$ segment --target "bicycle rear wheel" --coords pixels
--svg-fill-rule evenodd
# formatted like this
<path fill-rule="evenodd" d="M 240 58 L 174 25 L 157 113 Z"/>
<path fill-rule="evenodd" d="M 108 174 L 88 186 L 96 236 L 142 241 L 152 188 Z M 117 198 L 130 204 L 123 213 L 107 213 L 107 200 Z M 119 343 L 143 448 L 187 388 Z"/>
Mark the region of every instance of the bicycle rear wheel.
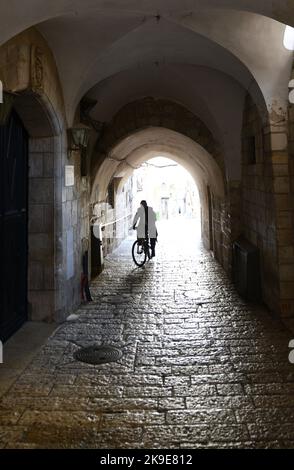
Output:
<path fill-rule="evenodd" d="M 135 241 L 132 247 L 132 257 L 134 262 L 138 267 L 142 267 L 145 263 L 147 259 L 147 254 L 145 249 L 144 248 L 143 244 L 142 244 L 137 241 L 139 240 Z"/>

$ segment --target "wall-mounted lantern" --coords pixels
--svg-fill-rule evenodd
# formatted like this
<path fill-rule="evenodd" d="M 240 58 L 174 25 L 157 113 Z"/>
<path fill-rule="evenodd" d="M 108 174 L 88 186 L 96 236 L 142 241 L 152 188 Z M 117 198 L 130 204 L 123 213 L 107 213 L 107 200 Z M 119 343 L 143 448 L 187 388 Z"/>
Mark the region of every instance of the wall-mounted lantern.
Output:
<path fill-rule="evenodd" d="M 72 128 L 68 129 L 69 152 L 70 155 L 72 151 L 82 150 L 85 150 L 88 146 L 91 133 L 91 128 L 87 126 L 82 123 L 79 123 L 78 125 Z"/>

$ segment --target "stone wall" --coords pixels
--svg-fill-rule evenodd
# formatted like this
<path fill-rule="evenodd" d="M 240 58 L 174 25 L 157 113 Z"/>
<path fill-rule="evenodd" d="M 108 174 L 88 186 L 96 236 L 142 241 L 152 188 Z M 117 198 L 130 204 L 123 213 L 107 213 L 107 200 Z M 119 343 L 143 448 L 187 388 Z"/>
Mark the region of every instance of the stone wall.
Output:
<path fill-rule="evenodd" d="M 280 294 L 280 311 L 285 323 L 294 330 L 294 104 L 289 104 L 287 126 L 281 126 L 282 138 L 279 134 L 279 142 L 283 142 L 288 135 L 288 147 L 283 149 L 278 152 L 273 153 L 273 167 L 274 171 L 277 211 L 278 248 L 279 258 Z M 294 79 L 294 66 L 293 69 L 291 79 Z"/>
<path fill-rule="evenodd" d="M 198 188 L 199 192 L 202 196 L 200 197 L 201 211 L 201 225 L 202 223 L 201 232 L 202 240 L 203 244 L 207 250 L 213 251 L 214 246 L 213 239 L 213 232 L 212 228 L 213 216 L 212 197 L 209 186 L 203 186 L 200 193 L 200 188 Z"/>
<path fill-rule="evenodd" d="M 242 191 L 242 230 L 246 237 L 260 249 L 263 298 L 270 309 L 281 316 L 284 322 L 293 328 L 294 322 L 294 222 L 293 176 L 294 172 L 293 163 L 293 128 L 291 122 L 293 118 L 293 108 L 289 107 L 289 124 L 286 117 L 282 112 L 278 114 L 273 112 L 269 114 L 268 124 L 263 126 L 256 107 L 248 95 L 246 102 L 244 116 L 243 141 L 243 168 Z M 250 143 L 249 138 L 253 136 L 256 138 L 256 163 L 250 162 Z"/>
<path fill-rule="evenodd" d="M 112 182 L 111 187 L 114 193 L 112 203 L 111 205 L 107 199 L 105 202 L 98 202 L 94 204 L 94 219 L 96 224 L 101 226 L 102 244 L 103 258 L 110 253 L 129 235 L 132 222 L 133 212 L 133 199 L 128 196 L 132 193 L 132 178 L 128 179 L 123 187 L 118 192 L 118 189 L 120 178 L 115 178 L 116 181 Z M 91 243 L 98 243 L 95 238 Z M 97 194 L 97 198 L 99 199 L 99 194 Z M 99 266 L 98 272 L 101 270 Z"/>
<path fill-rule="evenodd" d="M 259 248 L 260 252 L 261 279 L 262 285 L 263 297 L 267 304 L 274 310 L 277 306 L 277 300 L 279 296 L 278 269 L 277 271 L 278 257 L 276 242 L 276 223 L 275 204 L 273 192 L 273 174 L 271 158 L 271 148 L 266 145 L 267 139 L 261 118 L 256 106 L 248 94 L 245 103 L 242 139 L 242 231 L 244 236 L 254 245 Z"/>
<path fill-rule="evenodd" d="M 40 101 L 46 102 L 48 115 L 50 115 L 49 121 L 54 119 L 55 123 L 51 122 L 51 130 L 52 134 L 56 134 L 57 130 L 60 132 L 65 121 L 64 100 L 58 73 L 54 57 L 47 43 L 41 34 L 35 28 L 31 28 L 16 36 L 0 47 L 0 75 L 5 91 L 11 92 L 28 94 L 34 93 L 39 97 Z M 27 127 L 33 127 L 35 133 L 44 136 L 44 127 L 42 124 L 38 130 L 38 118 L 33 114 L 32 109 L 27 112 L 25 117 L 21 116 L 26 122 Z M 51 115 L 55 113 L 55 119 Z"/>
<path fill-rule="evenodd" d="M 81 297 L 80 288 L 82 269 L 83 245 L 90 243 L 89 204 L 89 179 L 81 176 L 80 168 L 81 164 L 81 156 L 79 151 L 72 152 L 68 155 L 64 154 L 62 173 L 62 198 L 60 206 L 60 210 L 62 215 L 62 235 L 59 239 L 60 246 L 59 247 L 60 254 L 59 269 L 63 275 L 60 278 L 60 284 L 58 288 L 58 307 L 56 314 L 60 321 L 63 319 L 81 303 Z M 74 186 L 65 186 L 65 175 L 64 169 L 65 165 L 70 165 L 74 166 Z"/>
<path fill-rule="evenodd" d="M 29 261 L 28 272 L 29 306 L 30 318 L 34 320 L 61 321 L 80 303 L 80 285 L 82 265 L 82 238 L 89 238 L 89 179 L 80 177 L 80 152 L 69 153 L 67 139 L 67 122 L 65 114 L 63 95 L 56 66 L 53 55 L 45 40 L 36 29 L 31 28 L 12 39 L 0 48 L 0 75 L 5 91 L 18 93 L 14 106 L 29 134 L 30 141 L 29 150 Z M 73 165 L 75 170 L 74 186 L 65 186 L 65 165 Z"/>
<path fill-rule="evenodd" d="M 31 139 L 29 147 L 29 203 L 28 220 L 29 228 L 28 275 L 28 290 L 29 316 L 31 320 L 43 320 L 50 321 L 54 315 L 55 303 L 54 288 L 55 290 L 54 267 L 54 154 L 54 142 L 52 138 L 41 138 L 37 139 Z"/>
<path fill-rule="evenodd" d="M 202 234 L 202 238 L 205 248 L 213 251 L 214 256 L 230 276 L 232 269 L 232 248 L 233 242 L 240 236 L 240 212 L 241 194 L 239 181 L 229 181 L 227 184 L 227 193 L 225 199 L 221 199 L 212 194 L 209 197 L 209 189 L 208 187 L 207 201 L 204 205 L 202 201 L 202 223 L 203 227 Z M 211 199 L 211 215 L 209 214 L 210 208 L 210 197 Z"/>

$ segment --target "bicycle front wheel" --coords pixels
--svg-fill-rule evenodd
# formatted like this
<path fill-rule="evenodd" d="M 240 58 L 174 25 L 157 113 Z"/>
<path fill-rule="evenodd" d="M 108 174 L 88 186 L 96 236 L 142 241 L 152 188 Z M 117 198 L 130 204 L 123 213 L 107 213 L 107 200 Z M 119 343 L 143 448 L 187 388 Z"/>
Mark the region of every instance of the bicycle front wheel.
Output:
<path fill-rule="evenodd" d="M 132 247 L 132 257 L 134 262 L 138 267 L 142 267 L 145 263 L 147 258 L 147 254 L 145 249 L 144 248 L 143 244 L 142 244 L 137 241 L 139 240 L 135 241 Z"/>

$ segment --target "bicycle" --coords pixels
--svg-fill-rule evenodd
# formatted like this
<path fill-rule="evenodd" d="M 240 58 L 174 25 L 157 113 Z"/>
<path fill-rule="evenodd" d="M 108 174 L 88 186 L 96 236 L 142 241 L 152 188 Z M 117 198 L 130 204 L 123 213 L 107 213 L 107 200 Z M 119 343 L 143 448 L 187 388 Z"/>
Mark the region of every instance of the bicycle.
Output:
<path fill-rule="evenodd" d="M 147 260 L 150 260 L 152 256 L 151 253 L 151 246 L 148 238 L 143 239 L 139 238 L 134 243 L 132 247 L 132 257 L 135 264 L 139 267 L 143 267 Z"/>

